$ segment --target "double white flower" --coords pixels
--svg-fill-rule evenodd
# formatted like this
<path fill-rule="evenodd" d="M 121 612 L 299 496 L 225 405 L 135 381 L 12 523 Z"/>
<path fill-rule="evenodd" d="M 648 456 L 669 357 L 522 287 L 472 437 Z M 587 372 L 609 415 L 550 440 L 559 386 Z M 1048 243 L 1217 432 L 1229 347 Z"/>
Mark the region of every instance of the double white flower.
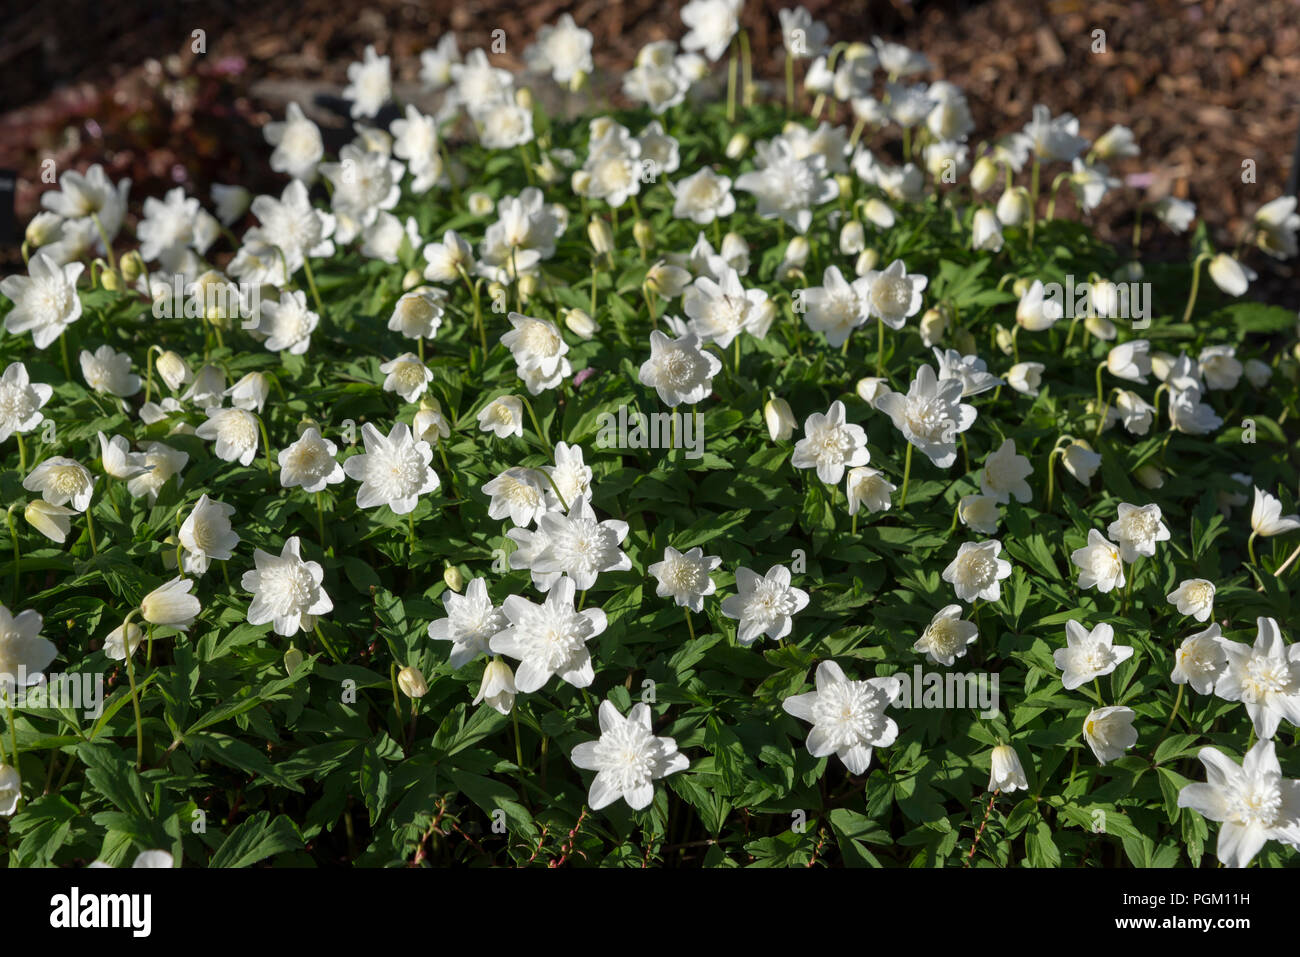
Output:
<path fill-rule="evenodd" d="M 897 701 L 902 683 L 897 677 L 878 677 L 860 681 L 850 681 L 834 661 L 827 660 L 819 664 L 815 676 L 816 690 L 784 699 L 783 708 L 786 712 L 813 725 L 806 741 L 807 750 L 815 759 L 835 754 L 854 776 L 864 774 L 869 767 L 873 748 L 893 745 L 898 735 L 898 725 L 885 714 L 885 708 Z"/>
<path fill-rule="evenodd" d="M 650 805 L 654 796 L 653 781 L 688 768 L 689 760 L 679 752 L 674 738 L 654 735 L 649 705 L 642 703 L 634 704 L 625 718 L 611 702 L 607 700 L 601 703 L 598 713 L 601 734 L 598 740 L 579 743 L 571 753 L 571 759 L 578 768 L 597 772 L 589 790 L 587 802 L 592 810 L 600 810 L 622 797 L 633 810 L 640 810 Z"/>

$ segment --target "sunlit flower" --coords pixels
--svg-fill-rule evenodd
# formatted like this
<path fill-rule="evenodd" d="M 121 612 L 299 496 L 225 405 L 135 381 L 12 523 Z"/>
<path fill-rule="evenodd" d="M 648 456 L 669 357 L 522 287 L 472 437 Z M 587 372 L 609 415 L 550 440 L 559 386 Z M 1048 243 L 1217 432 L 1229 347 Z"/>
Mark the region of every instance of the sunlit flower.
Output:
<path fill-rule="evenodd" d="M 1085 589 L 1095 587 L 1099 592 L 1106 593 L 1124 585 L 1126 580 L 1120 550 L 1096 529 L 1090 529 L 1086 546 L 1071 553 L 1071 563 L 1079 569 L 1078 586 Z"/>
<path fill-rule="evenodd" d="M 333 603 L 323 586 L 324 572 L 319 563 L 301 559 L 299 537 L 293 536 L 286 540 L 279 556 L 255 548 L 253 556 L 256 569 L 245 572 L 241 581 L 242 588 L 254 594 L 247 611 L 247 621 L 254 626 L 271 623 L 275 633 L 289 638 L 301 631 L 310 631 L 315 627 L 317 618 L 333 610 Z"/>
<path fill-rule="evenodd" d="M 1114 633 L 1112 626 L 1106 623 L 1099 623 L 1089 632 L 1079 622 L 1072 619 L 1066 622 L 1067 647 L 1058 649 L 1053 652 L 1054 661 L 1062 673 L 1062 682 L 1065 690 L 1073 690 L 1095 679 L 1109 674 L 1133 655 L 1134 649 L 1130 646 L 1113 646 Z"/>
<path fill-rule="evenodd" d="M 737 594 L 725 598 L 721 605 L 722 615 L 737 620 L 737 643 L 747 647 L 764 635 L 777 641 L 791 633 L 792 617 L 808 605 L 808 593 L 791 585 L 791 574 L 788 568 L 775 564 L 764 577 L 743 566 L 736 570 Z"/>
<path fill-rule="evenodd" d="M 902 683 L 898 677 L 877 677 L 859 681 L 850 680 L 833 660 L 820 662 L 815 675 L 816 690 L 784 699 L 782 706 L 786 712 L 813 725 L 806 742 L 809 754 L 816 759 L 835 754 L 853 775 L 866 774 L 874 747 L 886 747 L 894 743 L 898 734 L 898 725 L 885 714 L 885 708 L 897 701 Z"/>
<path fill-rule="evenodd" d="M 186 574 L 200 576 L 205 573 L 212 559 L 226 561 L 233 556 L 234 548 L 240 543 L 240 536 L 232 529 L 230 518 L 235 512 L 234 506 L 211 500 L 205 493 L 200 498 L 179 530 L 178 537 L 184 551 L 182 568 Z"/>
<path fill-rule="evenodd" d="M 634 704 L 625 718 L 611 702 L 607 700 L 601 703 L 598 713 L 601 734 L 598 740 L 579 743 L 570 754 L 575 767 L 597 772 L 588 792 L 587 803 L 593 810 L 600 810 L 622 797 L 633 811 L 649 807 L 654 797 L 653 781 L 684 770 L 690 765 L 688 759 L 678 752 L 674 738 L 654 735 L 649 705 L 642 703 Z"/>
<path fill-rule="evenodd" d="M 432 450 L 428 443 L 414 438 L 406 423 L 397 422 L 386 437 L 371 423 L 363 424 L 362 431 L 365 452 L 348 458 L 343 464 L 345 475 L 361 483 L 356 498 L 357 507 L 363 509 L 388 505 L 395 514 L 404 515 L 414 510 L 420 496 L 436 490 L 441 482 L 431 466 Z"/>
<path fill-rule="evenodd" d="M 992 539 L 979 543 L 963 542 L 955 557 L 942 574 L 942 579 L 952 584 L 957 597 L 962 601 L 971 602 L 976 600 L 997 601 L 1001 595 L 1000 581 L 1011 576 L 1012 567 L 1010 562 L 999 557 L 1002 548 L 1000 540 Z"/>
<path fill-rule="evenodd" d="M 433 640 L 453 642 L 448 661 L 451 666 L 458 669 L 481 654 L 488 654 L 488 640 L 507 627 L 507 619 L 501 610 L 493 605 L 489 596 L 485 579 L 480 577 L 470 581 L 463 596 L 449 589 L 443 595 L 443 602 L 447 615 L 430 623 L 427 629 L 428 636 Z"/>
<path fill-rule="evenodd" d="M 1214 694 L 1227 701 L 1242 701 L 1260 739 L 1272 738 L 1284 716 L 1292 725 L 1300 725 L 1300 644 L 1285 644 L 1276 619 L 1260 616 L 1257 620 L 1257 637 L 1254 646 L 1219 638 L 1221 646 L 1227 657 L 1225 669 L 1215 683 Z"/>
<path fill-rule="evenodd" d="M 846 411 L 842 402 L 836 399 L 826 413 L 812 413 L 804 424 L 804 437 L 795 444 L 791 462 L 794 467 L 815 469 L 819 479 L 829 485 L 836 485 L 841 481 L 847 468 L 867 465 L 869 459 L 864 428 L 846 421 Z"/>
<path fill-rule="evenodd" d="M 672 597 L 677 605 L 686 607 L 698 613 L 702 610 L 704 597 L 714 594 L 716 587 L 710 573 L 722 563 L 719 556 L 705 556 L 699 546 L 683 553 L 667 545 L 662 561 L 649 565 L 646 573 L 657 580 L 657 597 Z"/>
<path fill-rule="evenodd" d="M 1136 744 L 1139 735 L 1133 725 L 1136 713 L 1133 709 L 1122 706 L 1111 706 L 1092 709 L 1083 721 L 1083 738 L 1102 765 L 1122 757 L 1124 752 Z"/>

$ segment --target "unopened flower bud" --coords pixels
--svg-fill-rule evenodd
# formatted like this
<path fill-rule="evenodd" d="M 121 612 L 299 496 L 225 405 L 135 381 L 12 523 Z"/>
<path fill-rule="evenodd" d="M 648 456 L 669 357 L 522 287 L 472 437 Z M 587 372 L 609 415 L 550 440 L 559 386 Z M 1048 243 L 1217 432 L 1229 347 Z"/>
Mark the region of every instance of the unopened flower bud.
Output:
<path fill-rule="evenodd" d="M 420 670 L 412 666 L 407 666 L 400 670 L 397 677 L 398 684 L 404 694 L 413 699 L 420 699 L 428 693 L 428 686 L 425 678 Z"/>
<path fill-rule="evenodd" d="M 588 224 L 588 236 L 593 250 L 598 257 L 602 257 L 612 253 L 614 241 L 613 233 L 607 221 L 594 216 Z"/>
<path fill-rule="evenodd" d="M 567 328 L 576 335 L 585 340 L 591 340 L 599 330 L 599 325 L 588 313 L 581 309 L 571 308 L 563 311 L 563 319 Z"/>
<path fill-rule="evenodd" d="M 811 249 L 808 240 L 802 236 L 794 236 L 787 245 L 783 259 L 786 264 L 802 268 L 810 255 Z"/>
<path fill-rule="evenodd" d="M 644 252 L 652 248 L 654 235 L 653 230 L 649 222 L 642 219 L 637 219 L 633 225 L 633 235 L 638 248 Z"/>
<path fill-rule="evenodd" d="M 170 389 L 175 391 L 192 379 L 192 373 L 185 361 L 180 355 L 173 351 L 167 350 L 162 353 L 155 362 L 155 367 L 159 374 Z"/>
<path fill-rule="evenodd" d="M 404 276 L 402 282 L 402 289 L 405 293 L 418 286 L 425 280 L 422 271 L 412 268 L 407 271 Z"/>
<path fill-rule="evenodd" d="M 569 83 L 569 89 L 571 93 L 579 93 L 586 87 L 589 77 L 586 71 L 582 70 L 578 70 L 572 76 Z"/>
<path fill-rule="evenodd" d="M 786 441 L 792 436 L 796 423 L 791 408 L 786 400 L 773 395 L 764 406 L 764 417 L 772 441 Z"/>
<path fill-rule="evenodd" d="M 841 229 L 839 239 L 839 246 L 841 254 L 856 256 L 865 249 L 865 231 L 863 225 L 858 220 L 849 220 Z"/>
<path fill-rule="evenodd" d="M 515 90 L 515 101 L 517 106 L 525 110 L 532 111 L 534 104 L 534 98 L 530 89 L 526 87 L 521 87 Z"/>
<path fill-rule="evenodd" d="M 998 219 L 1003 225 L 1012 226 L 1017 226 L 1026 221 L 1030 214 L 1030 205 L 1028 193 L 1023 187 L 1014 187 L 1003 192 L 996 205 L 995 211 Z"/>
<path fill-rule="evenodd" d="M 486 216 L 490 214 L 495 207 L 495 203 L 489 195 L 480 191 L 476 191 L 469 195 L 467 200 L 469 212 L 476 216 Z"/>
<path fill-rule="evenodd" d="M 55 240 L 62 233 L 62 218 L 51 211 L 41 211 L 29 223 L 25 232 L 25 240 L 30 248 L 35 249 Z"/>
<path fill-rule="evenodd" d="M 1139 467 L 1134 474 L 1138 482 L 1148 489 L 1154 490 L 1162 487 L 1164 483 L 1164 475 L 1160 470 L 1153 466 L 1148 464 Z"/>
<path fill-rule="evenodd" d="M 855 263 L 855 274 L 860 277 L 864 275 L 875 268 L 879 261 L 879 254 L 874 248 L 866 248 L 859 254 Z"/>
<path fill-rule="evenodd" d="M 292 676 L 305 660 L 303 652 L 292 644 L 291 646 L 285 653 L 283 657 L 283 664 L 287 675 Z"/>
<path fill-rule="evenodd" d="M 138 251 L 132 249 L 120 259 L 120 266 L 123 278 L 129 283 L 133 283 L 147 271 L 145 264 Z"/>
<path fill-rule="evenodd" d="M 457 593 L 461 592 L 464 586 L 464 579 L 463 575 L 457 567 L 453 565 L 449 565 L 445 568 L 443 577 L 444 581 L 448 588 Z"/>
<path fill-rule="evenodd" d="M 996 163 L 989 156 L 982 156 L 975 163 L 970 174 L 971 187 L 978 193 L 984 193 L 997 183 L 998 171 Z"/>
<path fill-rule="evenodd" d="M 740 159 L 746 152 L 750 145 L 750 138 L 744 132 L 737 132 L 730 139 L 725 149 L 725 154 L 728 159 L 735 161 Z"/>
<path fill-rule="evenodd" d="M 886 379 L 875 377 L 865 377 L 857 382 L 855 389 L 857 395 L 865 402 L 874 407 L 876 401 L 879 397 L 892 391 Z"/>
<path fill-rule="evenodd" d="M 104 289 L 111 291 L 120 291 L 123 286 L 122 282 L 117 273 L 107 268 L 101 259 L 95 261 L 104 267 L 103 272 L 100 273 L 100 281 Z"/>

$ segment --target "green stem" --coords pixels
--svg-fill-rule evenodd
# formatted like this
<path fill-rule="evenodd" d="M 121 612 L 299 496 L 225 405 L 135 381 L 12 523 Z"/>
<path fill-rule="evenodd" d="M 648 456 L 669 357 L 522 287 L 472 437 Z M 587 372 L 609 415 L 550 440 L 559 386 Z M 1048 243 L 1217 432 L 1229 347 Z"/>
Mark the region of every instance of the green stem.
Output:
<path fill-rule="evenodd" d="M 899 506 L 900 512 L 906 505 L 913 451 L 913 444 L 909 441 L 907 445 L 905 460 L 905 471 Z"/>
<path fill-rule="evenodd" d="M 1182 323 L 1189 323 L 1198 293 L 1200 277 L 1200 267 L 1202 263 L 1210 258 L 1209 253 L 1202 253 L 1195 258 L 1193 265 L 1193 274 L 1189 297 L 1182 319 Z"/>
<path fill-rule="evenodd" d="M 323 634 L 318 621 L 314 625 L 314 631 L 321 644 L 330 655 L 337 663 L 342 664 L 343 662 L 340 656 Z"/>
<path fill-rule="evenodd" d="M 316 308 L 317 313 L 320 319 L 324 320 L 325 316 L 325 312 L 321 298 L 319 294 L 312 269 L 308 258 L 304 255 L 304 271 Z"/>
<path fill-rule="evenodd" d="M 6 519 L 13 545 L 14 561 L 12 599 L 12 605 L 16 611 L 20 595 L 20 559 L 21 555 L 19 539 L 13 513 L 14 509 L 18 507 L 16 502 L 6 510 Z"/>
<path fill-rule="evenodd" d="M 138 692 L 134 676 L 133 659 L 133 651 L 130 640 L 130 631 L 131 621 L 135 613 L 133 609 L 126 617 L 121 627 L 126 665 L 136 728 L 137 746 L 137 770 L 143 770 L 143 737 L 141 712 Z"/>
<path fill-rule="evenodd" d="M 1169 716 L 1159 737 L 1153 750 L 1153 759 L 1155 751 L 1163 741 L 1168 733 L 1178 713 L 1184 696 L 1185 684 L 1179 684 L 1174 707 Z"/>

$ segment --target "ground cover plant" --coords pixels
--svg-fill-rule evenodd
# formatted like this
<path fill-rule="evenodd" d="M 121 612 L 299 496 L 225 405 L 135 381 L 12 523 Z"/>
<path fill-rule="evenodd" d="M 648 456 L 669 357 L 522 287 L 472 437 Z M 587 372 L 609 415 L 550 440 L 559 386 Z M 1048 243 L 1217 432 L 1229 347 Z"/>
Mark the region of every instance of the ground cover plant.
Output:
<path fill-rule="evenodd" d="M 1264 204 L 1234 250 L 1216 250 L 1188 201 L 1148 198 L 1107 167 L 1139 152 L 1126 128 L 1091 131 L 1039 104 L 1018 135 L 983 141 L 963 96 L 920 53 L 884 41 L 836 43 L 802 10 L 781 12 L 787 72 L 761 93 L 734 2 L 697 0 L 684 8 L 682 41 L 649 44 L 620 81 L 626 105 L 568 118 L 542 106 L 544 89 L 582 90 L 592 38 L 567 16 L 534 39 L 519 77 L 447 36 L 420 59 L 438 110 L 391 104 L 391 63 L 371 49 L 348 72 L 355 140 L 327 157 L 319 128 L 297 106 L 264 130 L 284 191 L 254 197 L 236 183 L 213 191 L 210 211 L 181 189 L 140 202 L 99 168 L 61 171 L 23 245 L 27 271 L 0 281 L 0 480 L 12 548 L 0 611 L 0 681 L 7 696 L 0 806 L 10 865 L 1000 866 L 1294 866 L 1300 839 L 1300 646 L 1293 643 L 1297 479 L 1293 423 L 1300 387 L 1295 313 L 1248 299 L 1253 257 L 1293 258 L 1300 220 L 1292 197 Z M 1087 216 L 1108 190 L 1126 190 L 1142 212 L 1128 249 L 1095 240 Z M 1141 238 L 1159 228 L 1189 234 L 1189 262 L 1142 264 Z M 703 96 L 712 74 L 726 74 L 722 98 Z"/>

